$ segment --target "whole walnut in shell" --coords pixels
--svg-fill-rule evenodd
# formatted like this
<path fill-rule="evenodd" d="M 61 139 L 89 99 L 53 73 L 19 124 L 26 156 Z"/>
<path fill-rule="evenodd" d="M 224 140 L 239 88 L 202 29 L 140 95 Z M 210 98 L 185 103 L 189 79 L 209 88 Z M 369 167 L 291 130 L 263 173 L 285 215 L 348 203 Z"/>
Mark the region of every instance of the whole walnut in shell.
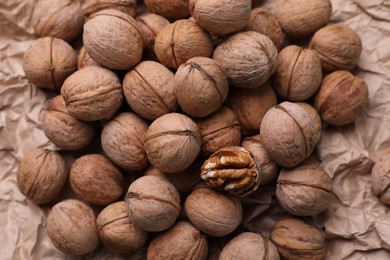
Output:
<path fill-rule="evenodd" d="M 237 87 L 248 88 L 252 88 L 259 87 L 267 81 L 275 70 L 277 65 L 277 49 L 271 40 L 266 36 L 260 33 L 251 31 L 249 32 L 243 32 L 234 34 L 216 48 L 213 55 L 213 59 L 216 60 L 225 71 L 229 81 L 229 83 Z"/>
<path fill-rule="evenodd" d="M 92 59 L 90 55 L 86 52 L 85 47 L 82 47 L 79 52 L 77 59 L 77 69 L 79 70 L 85 67 L 90 66 L 101 66 L 96 61 Z"/>
<path fill-rule="evenodd" d="M 121 70 L 129 69 L 136 66 L 141 61 L 143 49 L 143 40 L 141 32 L 136 21 L 130 16 L 120 11 L 108 9 L 97 12 L 91 16 L 84 26 L 83 40 L 84 46 L 88 54 L 97 62 L 107 68 Z"/>
<path fill-rule="evenodd" d="M 362 43 L 360 37 L 355 31 L 344 25 L 340 24 L 331 24 L 317 31 L 312 38 L 310 44 L 310 48 L 316 52 L 320 59 L 323 67 L 326 71 L 345 70 L 351 70 L 359 61 L 362 50 Z"/>
<path fill-rule="evenodd" d="M 90 253 L 96 249 L 100 242 L 94 210 L 82 202 L 77 200 L 69 199 L 61 202 L 53 206 L 47 218 L 47 233 L 54 246 L 64 253 L 76 256 L 80 256 L 85 254 Z"/>
<path fill-rule="evenodd" d="M 213 43 L 210 35 L 198 26 L 194 21 L 188 20 L 179 20 L 165 27 L 156 37 L 154 49 L 158 59 L 162 64 L 170 68 L 177 69 L 182 64 L 191 58 L 200 56 L 203 57 L 211 57 L 213 50 Z"/>
<path fill-rule="evenodd" d="M 29 82 L 41 88 L 52 89 L 52 90 L 61 88 L 62 85 L 66 78 L 76 70 L 76 54 L 72 47 L 66 42 L 60 39 L 49 37 L 43 37 L 45 38 L 40 38 L 32 42 L 32 43 L 26 51 L 24 55 L 23 65 L 23 69 Z"/>
<path fill-rule="evenodd" d="M 168 20 L 161 16 L 156 14 L 150 13 L 144 13 L 136 18 L 136 20 L 143 36 L 144 45 L 144 49 L 145 48 L 151 51 L 154 51 L 154 47 L 155 39 L 158 33 L 170 23 Z"/>
<path fill-rule="evenodd" d="M 175 75 L 176 89 L 176 97 L 180 106 L 185 113 L 191 116 L 198 117 L 203 117 L 207 116 L 221 107 L 227 96 L 228 92 L 228 81 L 224 72 L 217 62 L 209 58 L 203 57 L 195 57 L 190 59 L 185 63 L 181 64 Z"/>
<path fill-rule="evenodd" d="M 86 17 L 88 18 L 89 17 L 93 14 L 99 11 L 107 9 L 114 9 L 120 11 L 129 15 L 133 17 L 135 17 L 136 13 L 136 0 L 84 0 L 82 4 L 82 8 Z"/>
<path fill-rule="evenodd" d="M 148 231 L 157 232 L 165 230 L 172 226 L 175 222 L 180 213 L 180 196 L 174 185 L 161 177 L 153 176 L 143 176 L 133 182 L 129 188 L 125 199 L 127 211 L 131 222 L 139 228 Z"/>
<path fill-rule="evenodd" d="M 121 105 L 123 100 L 122 89 L 119 79 L 115 73 L 105 68 L 90 66 L 77 71 L 70 76 L 64 83 L 61 89 L 61 94 L 65 101 L 67 107 L 68 113 L 78 119 L 86 121 L 93 121 L 111 117 Z"/>
<path fill-rule="evenodd" d="M 251 0 L 189 0 L 189 7 L 192 16 L 202 29 L 218 35 L 225 35 L 233 33 L 243 29 L 248 22 L 250 17 L 251 7 Z"/>
<path fill-rule="evenodd" d="M 144 2 L 149 12 L 157 14 L 167 19 L 172 22 L 176 20 L 186 18 L 190 16 L 190 14 L 188 4 L 189 0 L 145 0 Z"/>
<path fill-rule="evenodd" d="M 372 182 L 373 191 L 380 201 L 385 204 L 390 205 L 390 188 L 389 190 L 390 184 L 390 159 L 389 161 L 390 155 L 390 151 L 385 151 L 387 152 L 382 153 L 379 158 L 376 162 L 372 170 L 371 176 Z"/>
<path fill-rule="evenodd" d="M 186 221 L 180 221 L 168 230 L 153 239 L 148 248 L 147 255 L 147 259 L 151 260 L 178 259 L 190 259 L 203 260 L 207 259 L 208 251 L 208 245 L 206 237 L 196 228 L 190 223 Z"/>
<path fill-rule="evenodd" d="M 61 155 L 54 151 L 50 151 L 42 148 L 38 148 L 32 150 L 25 155 L 20 162 L 16 175 L 17 185 L 19 189 L 26 197 L 28 199 L 32 201 L 36 204 L 45 204 L 51 202 L 59 195 L 66 183 L 68 177 L 67 168 L 64 160 Z"/>
<path fill-rule="evenodd" d="M 347 71 L 335 71 L 324 78 L 320 87 L 315 97 L 314 105 L 321 117 L 323 121 L 333 125 L 346 125 L 353 122 L 362 114 L 363 114 L 368 104 L 368 87 L 364 81 Z"/>
<path fill-rule="evenodd" d="M 284 102 L 270 109 L 265 115 L 260 126 L 260 131 L 262 138 L 262 143 L 264 148 L 272 159 L 278 164 L 284 167 L 294 167 L 310 156 L 314 148 L 321 136 L 321 121 L 320 117 L 314 108 L 308 104 L 304 103 L 298 103 Z"/>

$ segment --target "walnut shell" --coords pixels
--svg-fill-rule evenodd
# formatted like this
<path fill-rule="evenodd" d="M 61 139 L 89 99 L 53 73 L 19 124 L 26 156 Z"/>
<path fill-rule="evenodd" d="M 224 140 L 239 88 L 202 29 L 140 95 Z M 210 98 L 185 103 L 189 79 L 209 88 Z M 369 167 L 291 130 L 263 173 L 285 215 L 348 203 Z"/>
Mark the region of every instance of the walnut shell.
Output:
<path fill-rule="evenodd" d="M 95 250 L 99 244 L 100 240 L 96 223 L 96 217 L 94 211 L 88 206 L 81 201 L 68 199 L 61 202 L 53 206 L 47 218 L 47 233 L 54 246 L 64 253 L 79 256 L 89 253 Z"/>
<path fill-rule="evenodd" d="M 176 89 L 176 97 L 181 108 L 187 114 L 194 117 L 203 117 L 207 116 L 221 107 L 227 96 L 228 92 L 228 81 L 224 72 L 217 62 L 209 58 L 203 57 L 195 57 L 188 60 L 187 62 L 180 65 L 175 75 Z"/>
<path fill-rule="evenodd" d="M 172 22 L 176 20 L 186 18 L 190 16 L 190 14 L 188 4 L 189 0 L 145 0 L 144 2 L 149 11 L 149 12 L 158 14 Z"/>
<path fill-rule="evenodd" d="M 251 9 L 251 0 L 189 0 L 189 9 L 193 18 L 195 19 L 199 26 L 205 30 L 218 35 L 227 35 L 239 31 L 244 28 L 249 21 Z"/>
<path fill-rule="evenodd" d="M 86 121 L 93 121 L 111 117 L 121 105 L 123 100 L 122 89 L 119 79 L 116 74 L 109 70 L 101 67 L 90 66 L 75 72 L 65 81 L 61 89 L 61 94 L 65 101 L 67 107 L 68 113 L 78 119 Z"/>
<path fill-rule="evenodd" d="M 324 78 L 321 86 L 315 97 L 314 105 L 323 120 L 328 123 L 334 125 L 346 125 L 353 122 L 362 114 L 363 114 L 368 104 L 368 87 L 364 81 L 347 71 L 335 71 Z"/>
<path fill-rule="evenodd" d="M 170 113 L 160 117 L 153 122 L 147 130 L 144 143 L 147 156 L 151 164 L 163 172 L 171 173 L 178 172 L 185 169 L 191 165 L 198 155 L 201 147 L 201 139 L 198 127 L 196 125 L 190 118 L 182 114 L 174 113 Z"/>
<path fill-rule="evenodd" d="M 52 89 L 60 89 L 65 79 L 75 71 L 76 71 L 76 54 L 72 47 L 66 42 L 60 39 L 49 37 L 44 37 L 36 40 L 31 44 L 24 54 L 23 67 L 24 71 L 29 82 L 41 88 Z"/>
<path fill-rule="evenodd" d="M 387 152 L 382 153 L 379 158 L 376 162 L 372 170 L 371 176 L 372 182 L 373 191 L 380 201 L 385 204 L 390 205 L 390 188 L 389 190 L 390 184 L 390 159 L 389 161 L 390 155 L 390 151 L 385 151 Z"/>
<path fill-rule="evenodd" d="M 331 72 L 337 70 L 351 70 L 359 61 L 362 50 L 362 43 L 360 37 L 355 31 L 344 25 L 340 24 L 331 24 L 317 31 L 312 38 L 310 44 L 310 48 L 314 50 L 320 58 L 323 68 L 327 71 Z"/>
<path fill-rule="evenodd" d="M 177 69 L 182 64 L 191 58 L 200 56 L 203 57 L 211 57 L 213 50 L 213 43 L 210 35 L 199 27 L 194 21 L 188 20 L 179 20 L 165 27 L 157 36 L 155 40 L 155 52 L 159 61 L 164 65 L 170 68 Z"/>
<path fill-rule="evenodd" d="M 174 74 L 162 64 L 152 61 L 143 61 L 135 68 L 128 73 L 126 75 L 123 81 L 123 92 L 128 104 L 139 115 L 147 119 L 154 120 L 165 114 L 176 111 L 177 107 L 177 101 L 175 95 L 175 87 Z"/>
<path fill-rule="evenodd" d="M 277 65 L 277 49 L 271 40 L 266 35 L 251 31 L 249 32 L 245 32 L 237 33 L 231 36 L 217 47 L 214 52 L 213 57 L 225 71 L 229 81 L 229 83 L 237 87 L 248 88 L 254 88 L 263 85 L 270 77 L 275 70 Z"/>
<path fill-rule="evenodd" d="M 283 98 L 290 101 L 304 101 L 313 95 L 317 91 L 321 84 L 322 78 L 322 69 L 321 62 L 315 51 L 294 45 L 290 45 L 281 51 L 278 56 L 278 66 L 273 76 L 272 86 L 277 94 Z"/>
<path fill-rule="evenodd" d="M 143 41 L 141 32 L 134 18 L 120 11 L 108 9 L 100 11 L 92 15 L 88 21 L 84 25 L 83 43 L 88 54 L 97 62 L 107 68 L 121 70 L 129 69 L 136 66 L 141 61 L 143 49 Z"/>
<path fill-rule="evenodd" d="M 149 237 L 149 233 L 138 228 L 131 222 L 128 216 L 125 205 L 125 201 L 120 201 L 109 205 L 101 211 L 97 218 L 97 226 L 99 231 L 99 235 L 104 245 L 119 253 L 132 253 L 137 251 L 141 248 L 146 245 Z"/>
<path fill-rule="evenodd" d="M 203 260 L 207 259 L 208 251 L 208 245 L 206 237 L 196 228 L 190 223 L 186 221 L 180 221 L 168 230 L 153 239 L 148 248 L 147 255 L 147 259 L 151 260 L 178 259 L 192 259 Z"/>
<path fill-rule="evenodd" d="M 19 189 L 26 197 L 28 199 L 32 201 L 36 204 L 45 204 L 54 200 L 61 192 L 67 181 L 68 176 L 67 169 L 65 162 L 61 155 L 54 151 L 51 151 L 41 148 L 33 149 L 25 155 L 20 162 L 16 175 L 17 185 Z"/>
<path fill-rule="evenodd" d="M 88 154 L 79 158 L 72 164 L 70 172 L 70 184 L 73 191 L 79 198 L 96 205 L 107 205 L 116 201 L 125 192 L 125 182 L 120 170 L 113 165 L 107 158 L 102 155 L 96 154 Z"/>
<path fill-rule="evenodd" d="M 277 222 L 272 231 L 271 236 L 271 240 L 276 246 L 280 254 L 287 259 L 296 260 L 322 260 L 325 256 L 325 236 L 323 232 L 317 224 L 309 220 L 291 219 L 284 219 Z"/>
<path fill-rule="evenodd" d="M 114 9 L 120 11 L 133 17 L 135 17 L 136 13 L 136 0 L 84 0 L 82 4 L 82 8 L 84 12 L 84 15 L 88 18 L 93 14 L 99 11 L 107 9 Z"/>
<path fill-rule="evenodd" d="M 92 58 L 86 51 L 84 45 L 80 50 L 77 59 L 77 69 L 79 70 L 85 67 L 90 66 L 100 66 L 100 64 L 99 64 L 94 60 Z"/>
<path fill-rule="evenodd" d="M 153 176 L 143 176 L 136 180 L 130 185 L 126 198 L 126 205 L 130 221 L 140 229 L 148 231 L 157 232 L 165 230 L 172 226 L 175 222 L 180 213 L 180 195 L 174 186 L 169 182 L 161 177 Z"/>
<path fill-rule="evenodd" d="M 144 47 L 149 50 L 154 52 L 154 47 L 155 39 L 158 33 L 164 28 L 168 25 L 170 24 L 170 22 L 162 16 L 151 13 L 146 13 L 137 17 L 136 20 L 143 36 Z"/>
<path fill-rule="evenodd" d="M 262 143 L 264 148 L 272 159 L 278 164 L 284 167 L 294 167 L 310 156 L 314 148 L 321 136 L 321 122 L 320 117 L 314 108 L 308 104 L 304 103 L 298 103 L 284 102 L 271 109 L 266 113 L 260 126 L 260 132 L 262 136 Z"/>

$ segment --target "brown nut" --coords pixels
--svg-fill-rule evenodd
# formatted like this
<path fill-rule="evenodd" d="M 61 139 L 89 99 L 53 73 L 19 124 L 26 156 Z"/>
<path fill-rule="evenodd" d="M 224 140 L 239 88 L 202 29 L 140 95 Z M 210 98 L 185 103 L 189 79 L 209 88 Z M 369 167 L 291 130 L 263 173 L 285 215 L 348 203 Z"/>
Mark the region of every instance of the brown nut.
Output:
<path fill-rule="evenodd" d="M 294 45 L 290 45 L 281 51 L 278 56 L 278 66 L 273 76 L 272 86 L 277 94 L 284 99 L 291 101 L 304 101 L 313 95 L 317 91 L 321 84 L 322 78 L 322 69 L 321 62 L 315 51 Z"/>
<path fill-rule="evenodd" d="M 320 117 L 314 108 L 308 104 L 304 103 L 298 103 L 284 102 L 268 110 L 261 123 L 260 128 L 260 132 L 262 136 L 262 143 L 264 148 L 272 159 L 278 164 L 284 167 L 294 167 L 310 156 L 314 148 L 321 136 L 321 121 Z"/>
<path fill-rule="evenodd" d="M 228 81 L 224 72 L 217 62 L 209 58 L 203 57 L 195 57 L 188 60 L 187 62 L 180 65 L 175 75 L 176 89 L 176 97 L 179 104 L 183 111 L 187 114 L 194 117 L 203 117 L 207 116 L 221 107 L 227 96 L 228 92 Z"/>
<path fill-rule="evenodd" d="M 121 105 L 123 100 L 122 89 L 119 79 L 116 74 L 109 70 L 101 67 L 90 66 L 75 72 L 65 81 L 61 89 L 61 94 L 65 101 L 67 107 L 68 113 L 78 119 L 86 121 L 93 121 L 111 117 Z"/>
<path fill-rule="evenodd" d="M 325 236 L 323 232 L 317 224 L 309 220 L 291 219 L 284 219 L 277 222 L 272 231 L 271 236 L 271 240 L 276 246 L 280 254 L 287 259 L 296 260 L 322 260 L 325 256 Z"/>
<path fill-rule="evenodd" d="M 355 31 L 344 25 L 340 24 L 331 24 L 317 31 L 312 38 L 310 44 L 310 48 L 314 50 L 320 58 L 323 68 L 327 71 L 331 72 L 337 70 L 351 70 L 359 61 L 362 50 L 362 43 L 360 37 Z"/>
<path fill-rule="evenodd" d="M 121 70 L 129 69 L 136 66 L 141 61 L 143 49 L 143 41 L 141 32 L 134 18 L 120 11 L 108 9 L 100 11 L 92 15 L 88 21 L 84 24 L 83 42 L 87 53 L 97 62 L 107 68 Z"/>
<path fill-rule="evenodd" d="M 92 59 L 90 55 L 86 52 L 84 45 L 80 50 L 77 59 L 77 69 L 79 70 L 85 67 L 90 66 L 101 66 L 96 61 Z"/>
<path fill-rule="evenodd" d="M 177 259 L 190 259 L 203 260 L 207 259 L 208 251 L 208 245 L 206 237 L 196 228 L 190 223 L 186 221 L 180 221 L 168 230 L 153 239 L 148 248 L 147 255 L 147 259 L 152 260 Z"/>
<path fill-rule="evenodd" d="M 97 218 L 97 225 L 100 237 L 104 245 L 112 249 L 117 252 L 122 253 L 131 253 L 135 252 L 141 248 L 146 245 L 149 237 L 149 233 L 138 228 L 132 223 L 129 218 L 126 210 L 124 201 L 120 201 L 109 205 L 101 211 Z"/>
<path fill-rule="evenodd" d="M 79 198 L 96 205 L 107 205 L 116 201 L 125 191 L 125 182 L 121 172 L 104 156 L 97 154 L 88 154 L 77 159 L 72 165 L 70 172 L 70 184 L 72 189 Z"/>
<path fill-rule="evenodd" d="M 96 217 L 93 209 L 88 206 L 81 201 L 68 199 L 70 200 L 65 200 L 53 206 L 47 218 L 47 233 L 50 239 L 56 248 L 65 253 L 70 255 L 79 256 L 90 253 L 96 249 L 100 241 L 96 221 Z"/>
<path fill-rule="evenodd" d="M 161 177 L 153 176 L 143 176 L 133 182 L 129 188 L 125 199 L 127 211 L 131 222 L 140 229 L 148 231 L 157 232 L 165 230 L 172 226 L 175 222 L 180 213 L 180 195 L 174 186 L 169 182 Z"/>
<path fill-rule="evenodd" d="M 191 58 L 200 56 L 203 57 L 211 57 L 213 50 L 213 43 L 210 35 L 199 27 L 194 21 L 188 20 L 179 20 L 165 27 L 157 36 L 155 40 L 155 52 L 159 61 L 164 65 L 170 68 L 177 69 L 182 64 Z"/>
<path fill-rule="evenodd" d="M 51 151 L 41 148 L 33 149 L 25 155 L 20 162 L 16 175 L 17 185 L 20 191 L 30 200 L 37 204 L 45 204 L 54 200 L 59 195 L 67 181 L 68 176 L 67 169 L 65 162 L 61 155 L 54 151 Z"/>
<path fill-rule="evenodd" d="M 368 104 L 368 87 L 364 81 L 347 71 L 335 71 L 324 78 L 321 86 L 315 97 L 314 105 L 321 117 L 323 121 L 333 125 L 346 125 L 355 121 L 365 110 Z"/>
<path fill-rule="evenodd" d="M 229 83 L 237 87 L 248 88 L 254 88 L 263 85 L 270 77 L 275 70 L 277 65 L 277 50 L 274 44 L 266 35 L 251 31 L 249 32 L 243 32 L 235 34 L 219 45 L 217 47 L 214 52 L 213 57 L 225 71 L 229 81 Z"/>
<path fill-rule="evenodd" d="M 150 13 L 146 13 L 137 17 L 136 20 L 141 31 L 143 37 L 144 47 L 145 48 L 151 51 L 154 51 L 154 47 L 155 39 L 158 33 L 170 23 L 168 20 L 163 17 L 156 14 Z"/>
<path fill-rule="evenodd" d="M 120 11 L 129 15 L 133 17 L 135 17 L 136 13 L 136 0 L 84 0 L 82 4 L 82 8 L 84 12 L 84 15 L 88 18 L 93 14 L 99 11 L 107 9 L 114 9 Z"/>
<path fill-rule="evenodd" d="M 144 2 L 149 11 L 149 12 L 158 14 L 172 22 L 176 20 L 186 18 L 190 16 L 190 14 L 188 6 L 188 1 L 190 0 L 145 0 Z"/>
<path fill-rule="evenodd" d="M 379 158 L 376 162 L 372 170 L 371 176 L 372 182 L 373 191 L 380 201 L 385 204 L 390 205 L 390 159 L 389 161 L 390 155 L 390 151 L 385 151 L 387 152 L 382 153 Z"/>
<path fill-rule="evenodd" d="M 24 54 L 23 67 L 24 71 L 29 82 L 41 88 L 51 89 L 53 90 L 60 89 L 65 79 L 75 71 L 76 71 L 76 54 L 72 47 L 67 43 L 60 39 L 49 37 L 44 37 L 36 40 L 31 44 Z"/>

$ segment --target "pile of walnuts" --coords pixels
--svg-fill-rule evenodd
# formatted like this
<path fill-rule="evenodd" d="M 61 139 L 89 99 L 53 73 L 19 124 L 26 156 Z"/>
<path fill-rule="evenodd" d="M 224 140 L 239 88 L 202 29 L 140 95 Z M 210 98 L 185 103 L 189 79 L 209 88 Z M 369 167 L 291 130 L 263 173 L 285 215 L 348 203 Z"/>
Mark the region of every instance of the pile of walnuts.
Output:
<path fill-rule="evenodd" d="M 258 7 L 262 1 L 238 0 L 145 0 L 144 4 L 131 0 L 42 0 L 37 3 L 33 21 L 38 39 L 31 44 L 24 56 L 24 71 L 30 84 L 61 93 L 47 104 L 41 115 L 41 127 L 48 138 L 62 151 L 80 151 L 69 170 L 59 152 L 37 148 L 30 152 L 21 160 L 17 175 L 18 188 L 27 198 L 39 205 L 53 203 L 67 182 L 78 199 L 65 200 L 53 205 L 47 220 L 47 232 L 54 245 L 63 252 L 73 255 L 83 255 L 96 251 L 100 242 L 117 252 L 132 254 L 147 246 L 147 259 L 207 259 L 209 252 L 208 240 L 213 237 L 222 238 L 230 235 L 228 243 L 221 248 L 219 259 L 279 259 L 279 254 L 288 259 L 322 259 L 325 255 L 325 235 L 319 226 L 309 218 L 325 211 L 332 197 L 332 180 L 311 156 L 320 138 L 324 123 L 337 126 L 352 124 L 367 107 L 368 91 L 365 82 L 349 72 L 358 63 L 362 48 L 361 40 L 356 32 L 342 24 L 329 24 L 332 8 L 329 0 L 279 0 L 273 10 Z M 266 185 L 275 187 L 277 200 L 287 215 L 274 226 L 269 238 L 240 227 L 243 217 L 242 198 Z M 69 43 L 82 34 L 83 46 L 77 53 Z M 98 139 L 99 149 L 86 153 Z"/>

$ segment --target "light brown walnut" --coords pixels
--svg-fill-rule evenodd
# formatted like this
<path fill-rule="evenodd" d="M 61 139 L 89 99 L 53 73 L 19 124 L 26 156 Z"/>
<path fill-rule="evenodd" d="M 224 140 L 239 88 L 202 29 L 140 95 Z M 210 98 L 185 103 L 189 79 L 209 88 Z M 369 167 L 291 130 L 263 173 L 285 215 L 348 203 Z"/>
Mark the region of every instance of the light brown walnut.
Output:
<path fill-rule="evenodd" d="M 136 18 L 136 20 L 141 31 L 143 38 L 144 44 L 144 48 L 154 52 L 154 47 L 155 39 L 158 33 L 170 23 L 168 20 L 161 16 L 156 14 L 150 13 L 144 13 Z"/>
<path fill-rule="evenodd" d="M 86 52 L 85 47 L 82 47 L 79 52 L 77 60 L 77 69 L 79 70 L 85 67 L 90 66 L 101 66 L 94 60 L 93 60 L 91 56 Z"/>
<path fill-rule="evenodd" d="M 114 9 L 122 12 L 134 17 L 136 16 L 136 5 L 137 0 L 84 0 L 82 4 L 82 8 L 84 12 L 84 15 L 88 18 L 93 14 L 99 11 L 107 9 Z"/>
<path fill-rule="evenodd" d="M 148 10 L 152 13 L 158 14 L 172 22 L 176 20 L 181 19 L 188 18 L 190 15 L 190 13 L 188 5 L 189 0 L 145 0 L 144 2 Z"/>

